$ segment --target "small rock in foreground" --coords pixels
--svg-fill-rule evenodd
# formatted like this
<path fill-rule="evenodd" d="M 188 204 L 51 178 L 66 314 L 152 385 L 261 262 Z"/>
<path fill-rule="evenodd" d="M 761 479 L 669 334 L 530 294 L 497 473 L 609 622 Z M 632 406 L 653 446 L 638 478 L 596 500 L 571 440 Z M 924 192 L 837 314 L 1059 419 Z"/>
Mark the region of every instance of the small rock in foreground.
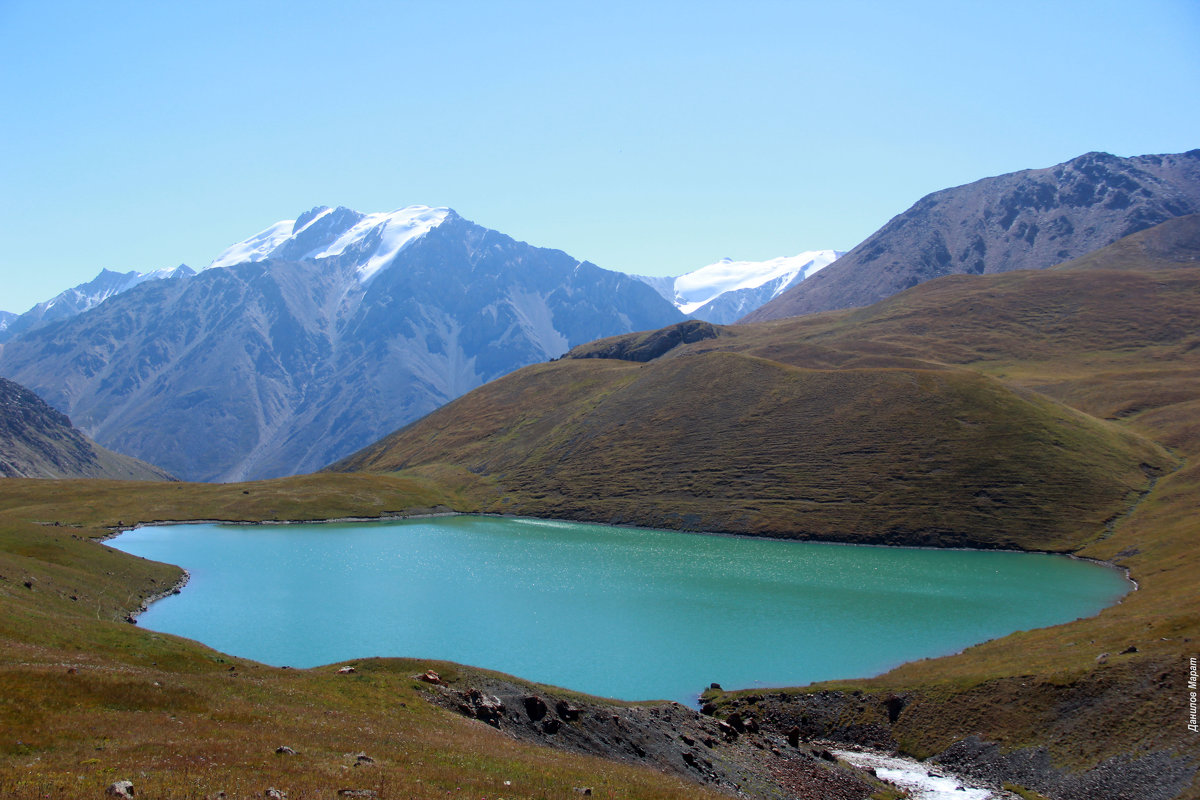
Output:
<path fill-rule="evenodd" d="M 132 782 L 127 780 L 114 782 L 106 788 L 105 794 L 110 797 L 119 798 L 133 798 L 135 794 L 134 788 Z"/>

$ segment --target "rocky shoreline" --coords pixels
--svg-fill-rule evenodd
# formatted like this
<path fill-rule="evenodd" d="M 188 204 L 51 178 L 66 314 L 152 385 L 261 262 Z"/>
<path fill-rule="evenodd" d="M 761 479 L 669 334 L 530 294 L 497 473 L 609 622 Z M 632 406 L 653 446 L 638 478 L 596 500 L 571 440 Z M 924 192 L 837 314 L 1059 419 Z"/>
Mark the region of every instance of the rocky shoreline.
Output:
<path fill-rule="evenodd" d="M 480 722 L 516 739 L 558 749 L 651 767 L 737 796 L 765 800 L 863 800 L 884 786 L 868 772 L 838 762 L 826 742 L 790 740 L 786 734 L 759 727 L 753 719 L 718 720 L 673 702 L 635 704 L 603 701 L 464 667 L 455 678 L 446 680 L 432 670 L 414 677 L 427 685 L 429 702 Z"/>

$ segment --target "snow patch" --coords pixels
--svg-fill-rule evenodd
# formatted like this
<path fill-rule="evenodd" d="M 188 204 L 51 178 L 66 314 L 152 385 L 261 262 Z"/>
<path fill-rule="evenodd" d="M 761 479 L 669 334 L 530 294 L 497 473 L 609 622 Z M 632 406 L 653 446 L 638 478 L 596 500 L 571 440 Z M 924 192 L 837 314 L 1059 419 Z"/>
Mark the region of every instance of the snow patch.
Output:
<path fill-rule="evenodd" d="M 451 209 L 415 205 L 388 212 L 367 214 L 357 223 L 332 241 L 324 243 L 305 254 L 303 258 L 320 259 L 352 253 L 358 261 L 358 278 L 365 284 L 396 257 L 404 247 L 444 221 Z M 206 269 L 218 268 L 268 259 L 281 247 L 336 209 L 320 207 L 299 220 L 284 220 L 223 251 Z"/>
<path fill-rule="evenodd" d="M 317 221 L 328 214 L 332 213 L 333 209 L 327 206 L 320 206 L 307 213 L 312 216 L 303 215 L 294 222 L 292 234 L 297 235 L 308 228 Z"/>
<path fill-rule="evenodd" d="M 369 214 L 326 247 L 308 254 L 307 258 L 322 258 L 340 255 L 378 232 L 379 244 L 365 260 L 359 263 L 358 274 L 361 282 L 366 283 L 385 266 L 408 244 L 442 223 L 449 212 L 449 208 L 432 208 L 425 206 L 411 206 L 391 212 Z"/>
<path fill-rule="evenodd" d="M 735 261 L 727 258 L 676 278 L 674 282 L 675 305 L 685 314 L 690 314 L 726 292 L 760 287 L 770 281 L 779 281 L 771 297 L 776 296 L 795 282 L 809 277 L 837 259 L 843 253 L 833 250 L 804 251 L 796 256 L 777 258 L 759 262 Z"/>
<path fill-rule="evenodd" d="M 276 223 L 251 237 L 228 248 L 216 257 L 205 269 L 226 267 L 248 262 L 264 260 L 293 235 L 295 220 L 285 220 Z"/>

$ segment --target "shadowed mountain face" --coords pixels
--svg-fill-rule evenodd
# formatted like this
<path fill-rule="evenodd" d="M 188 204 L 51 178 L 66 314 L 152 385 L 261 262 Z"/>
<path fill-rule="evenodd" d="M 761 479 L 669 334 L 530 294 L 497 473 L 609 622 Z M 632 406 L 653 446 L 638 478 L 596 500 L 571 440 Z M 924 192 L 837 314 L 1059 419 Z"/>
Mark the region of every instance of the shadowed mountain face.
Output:
<path fill-rule="evenodd" d="M 744 322 L 753 322 L 870 304 L 935 277 L 953 274 L 980 274 L 1046 268 L 1084 255 L 1124 237 L 1172 218 L 1200 212 L 1200 149 L 1181 154 L 1122 158 L 1092 152 L 1055 167 L 1005 174 L 928 195 L 834 263 L 743 318 Z"/>
<path fill-rule="evenodd" d="M 131 480 L 171 480 L 171 476 L 162 470 L 136 459 L 110 452 L 94 444 L 73 427 L 69 418 L 52 408 L 34 393 L 14 382 L 0 378 L 0 477 L 58 478 L 105 478 Z"/>
<path fill-rule="evenodd" d="M 315 470 L 481 384 L 524 365 L 559 356 L 574 345 L 613 333 L 656 328 L 683 317 L 646 284 L 577 260 L 560 251 L 535 248 L 452 215 L 404 247 L 365 284 L 354 252 L 296 262 L 269 260 L 212 268 L 184 280 L 145 282 L 76 317 L 34 330 L 5 345 L 0 357 L 0 372 L 31 386 L 105 445 L 164 465 L 190 480 L 231 480 L 279 476 Z"/>

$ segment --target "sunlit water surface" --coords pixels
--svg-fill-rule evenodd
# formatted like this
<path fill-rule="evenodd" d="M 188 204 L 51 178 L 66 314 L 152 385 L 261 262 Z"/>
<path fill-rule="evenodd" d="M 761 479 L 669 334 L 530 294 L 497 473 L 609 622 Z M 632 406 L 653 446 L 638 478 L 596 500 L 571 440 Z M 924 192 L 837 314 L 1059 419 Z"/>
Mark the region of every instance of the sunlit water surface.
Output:
<path fill-rule="evenodd" d="M 468 663 L 598 695 L 627 699 L 672 699 L 690 703 L 713 680 L 728 688 L 797 685 L 820 680 L 874 675 L 905 661 L 945 654 L 1013 631 L 1046 626 L 1094 614 L 1120 598 L 1130 585 L 1117 571 L 1077 560 L 1040 554 L 847 546 L 779 541 L 524 519 L 458 516 L 404 521 L 247 526 L 205 524 L 143 527 L 109 542 L 125 552 L 182 566 L 192 574 L 183 592 L 156 602 L 138 621 L 143 627 L 196 639 L 224 652 L 274 665 L 305 667 L 369 656 L 408 656 Z"/>

